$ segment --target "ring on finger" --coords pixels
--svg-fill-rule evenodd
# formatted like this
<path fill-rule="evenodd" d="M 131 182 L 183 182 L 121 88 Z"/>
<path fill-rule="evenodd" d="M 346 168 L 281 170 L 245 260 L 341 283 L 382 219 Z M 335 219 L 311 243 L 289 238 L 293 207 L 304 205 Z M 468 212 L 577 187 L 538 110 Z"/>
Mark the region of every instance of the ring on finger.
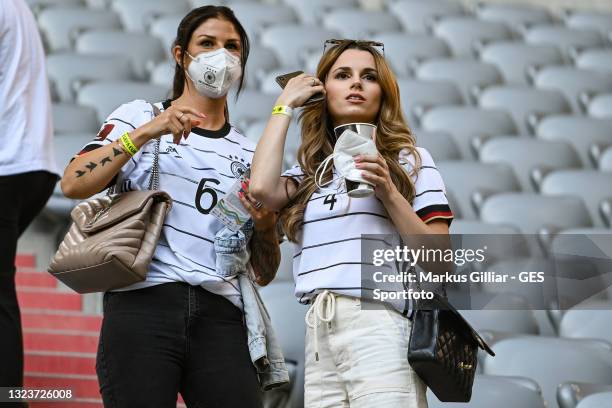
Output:
<path fill-rule="evenodd" d="M 186 113 L 182 112 L 178 119 L 181 120 L 182 120 L 182 118 L 185 114 Z"/>

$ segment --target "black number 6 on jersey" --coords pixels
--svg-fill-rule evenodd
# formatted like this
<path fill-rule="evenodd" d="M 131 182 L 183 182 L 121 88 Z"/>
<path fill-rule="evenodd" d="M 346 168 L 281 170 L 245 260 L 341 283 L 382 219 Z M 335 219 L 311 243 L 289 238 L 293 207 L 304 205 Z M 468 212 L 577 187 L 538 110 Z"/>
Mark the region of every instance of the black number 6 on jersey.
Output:
<path fill-rule="evenodd" d="M 217 192 L 213 188 L 205 186 L 207 182 L 211 182 L 219 186 L 220 181 L 216 179 L 212 178 L 203 178 L 200 182 L 196 193 L 195 200 L 195 205 L 199 212 L 203 214 L 209 214 L 212 209 L 214 208 L 217 203 Z M 202 207 L 202 199 L 204 195 L 210 195 L 211 199 L 210 205 L 206 208 Z"/>

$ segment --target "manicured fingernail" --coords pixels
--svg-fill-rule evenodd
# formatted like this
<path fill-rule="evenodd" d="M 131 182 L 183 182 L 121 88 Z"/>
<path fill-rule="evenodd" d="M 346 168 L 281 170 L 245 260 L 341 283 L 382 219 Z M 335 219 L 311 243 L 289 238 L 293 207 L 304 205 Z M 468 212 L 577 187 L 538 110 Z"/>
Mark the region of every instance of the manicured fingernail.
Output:
<path fill-rule="evenodd" d="M 207 117 L 204 113 L 200 112 L 199 115 L 199 116 L 203 118 L 207 118 Z"/>

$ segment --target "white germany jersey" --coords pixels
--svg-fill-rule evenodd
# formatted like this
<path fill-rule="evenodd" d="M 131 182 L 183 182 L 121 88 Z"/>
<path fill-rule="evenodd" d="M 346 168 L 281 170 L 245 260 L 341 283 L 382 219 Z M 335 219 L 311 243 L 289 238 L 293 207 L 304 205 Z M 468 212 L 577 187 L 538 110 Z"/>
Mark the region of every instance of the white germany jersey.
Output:
<path fill-rule="evenodd" d="M 299 241 L 294 247 L 293 273 L 296 285 L 295 293 L 300 303 L 307 303 L 316 294 L 326 289 L 336 293 L 360 298 L 362 290 L 372 289 L 362 287 L 361 277 L 362 259 L 361 248 L 363 235 L 395 234 L 396 230 L 384 206 L 375 195 L 364 198 L 349 198 L 343 184 L 336 180 L 325 189 L 339 189 L 335 191 L 319 190 L 312 195 L 307 204 L 304 214 L 303 227 L 299 234 Z M 423 148 L 417 148 L 422 160 L 422 167 L 414 179 L 416 194 L 412 206 L 417 215 L 426 223 L 436 219 L 446 219 L 450 225 L 453 216 L 447 201 L 444 183 L 429 152 Z M 406 151 L 401 151 L 399 161 L 409 173 L 414 165 L 414 157 Z M 305 176 L 298 165 L 283 172 L 283 176 L 291 177 L 299 184 Z M 404 313 L 410 313 L 410 304 L 402 302 L 402 307 L 394 306 Z"/>
<path fill-rule="evenodd" d="M 191 134 L 178 145 L 174 144 L 172 134 L 161 136 L 159 161 L 160 177 L 160 190 L 166 191 L 173 198 L 173 206 L 165 220 L 160 239 L 152 260 L 146 280 L 118 290 L 131 290 L 168 282 L 178 281 L 201 286 L 214 293 L 225 296 L 237 306 L 243 307 L 237 279 L 225 279 L 216 274 L 215 267 L 214 236 L 225 226 L 209 212 L 240 175 L 250 166 L 256 145 L 227 123 L 220 130 L 212 131 L 194 128 Z M 84 147 L 82 153 L 116 141 L 123 133 L 131 131 L 152 119 L 152 106 L 145 101 L 137 100 L 121 106 L 108 117 L 96 139 Z M 145 190 L 148 186 L 156 142 L 152 140 L 145 144 L 121 170 L 116 180 L 122 191 Z M 155 104 L 162 110 L 169 106 L 170 101 Z"/>

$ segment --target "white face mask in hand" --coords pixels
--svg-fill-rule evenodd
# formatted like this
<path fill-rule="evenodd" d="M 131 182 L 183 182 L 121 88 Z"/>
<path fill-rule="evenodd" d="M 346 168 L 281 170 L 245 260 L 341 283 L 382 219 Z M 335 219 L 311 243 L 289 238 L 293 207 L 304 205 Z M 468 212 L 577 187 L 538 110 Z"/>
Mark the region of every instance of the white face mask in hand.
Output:
<path fill-rule="evenodd" d="M 216 99 L 225 96 L 228 92 L 230 88 L 240 77 L 242 72 L 239 58 L 232 54 L 224 48 L 219 49 L 211 52 L 204 52 L 199 54 L 195 57 L 188 53 L 187 54 L 192 60 L 186 72 L 187 76 L 190 78 L 199 94 L 208 97 Z"/>
<path fill-rule="evenodd" d="M 342 178 L 360 184 L 370 184 L 362 178 L 360 169 L 355 168 L 354 156 L 359 154 L 364 155 L 376 155 L 377 151 L 375 143 L 371 138 L 365 137 L 351 130 L 347 129 L 338 138 L 334 147 L 334 152 L 321 163 L 315 172 L 315 182 L 318 187 L 323 190 L 330 190 L 322 186 L 322 178 L 326 171 L 329 162 L 333 159 L 334 167 L 340 176 L 330 181 L 329 183 Z M 348 191 L 349 196 L 360 197 L 370 195 L 374 190 L 370 188 L 371 191 L 368 192 L 361 189 Z"/>

